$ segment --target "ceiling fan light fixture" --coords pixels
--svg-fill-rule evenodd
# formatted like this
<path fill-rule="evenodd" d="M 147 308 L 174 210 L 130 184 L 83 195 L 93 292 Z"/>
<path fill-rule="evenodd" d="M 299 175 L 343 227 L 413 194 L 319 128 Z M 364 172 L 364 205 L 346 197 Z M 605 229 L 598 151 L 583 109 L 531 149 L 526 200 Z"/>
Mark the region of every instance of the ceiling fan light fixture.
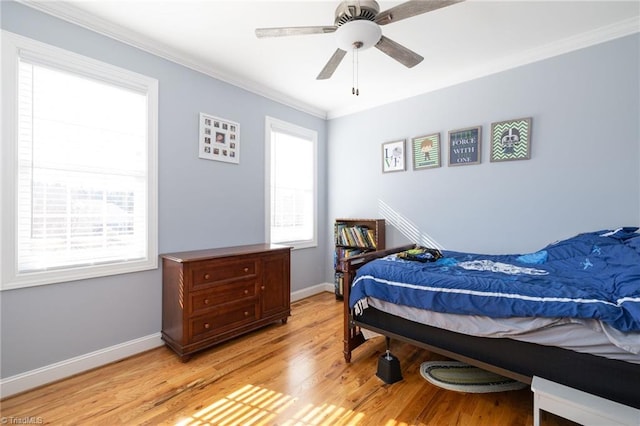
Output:
<path fill-rule="evenodd" d="M 361 50 L 371 47 L 377 44 L 383 34 L 378 24 L 367 20 L 354 20 L 341 25 L 336 32 L 336 39 L 339 48 L 345 51 L 350 51 L 355 47 Z M 356 46 L 361 43 L 360 47 Z"/>
<path fill-rule="evenodd" d="M 465 1 L 466 0 L 408 0 L 381 12 L 379 5 L 375 0 L 342 0 L 335 11 L 334 26 L 314 26 L 292 27 L 256 28 L 256 36 L 260 38 L 314 34 L 336 33 L 336 39 L 338 47 L 316 78 L 318 80 L 325 80 L 331 77 L 347 53 L 351 51 L 354 58 L 354 94 L 357 94 L 357 79 L 358 51 L 374 46 L 383 53 L 408 68 L 418 65 L 424 58 L 415 52 L 392 40 L 382 35 L 381 26 L 386 25 Z"/>

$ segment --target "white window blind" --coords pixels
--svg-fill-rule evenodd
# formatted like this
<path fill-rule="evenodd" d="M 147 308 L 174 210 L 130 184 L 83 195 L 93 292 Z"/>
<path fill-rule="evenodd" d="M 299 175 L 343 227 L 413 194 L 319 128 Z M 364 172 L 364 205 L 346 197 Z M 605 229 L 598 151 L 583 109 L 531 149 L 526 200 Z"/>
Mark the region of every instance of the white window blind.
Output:
<path fill-rule="evenodd" d="M 156 185 L 155 154 L 156 150 L 155 113 L 157 98 L 157 81 L 149 79 L 147 84 L 133 73 L 131 78 L 122 70 L 55 49 L 38 46 L 34 49 L 16 48 L 17 73 L 15 149 L 11 166 L 15 192 L 5 191 L 12 211 L 4 221 L 3 233 L 11 232 L 13 262 L 3 265 L 3 288 L 50 283 L 150 268 L 156 265 Z"/>
<path fill-rule="evenodd" d="M 317 197 L 316 192 L 317 132 L 274 119 L 268 117 L 267 122 L 268 174 L 268 229 L 270 242 L 292 245 L 297 248 L 315 246 L 317 237 L 316 214 Z"/>

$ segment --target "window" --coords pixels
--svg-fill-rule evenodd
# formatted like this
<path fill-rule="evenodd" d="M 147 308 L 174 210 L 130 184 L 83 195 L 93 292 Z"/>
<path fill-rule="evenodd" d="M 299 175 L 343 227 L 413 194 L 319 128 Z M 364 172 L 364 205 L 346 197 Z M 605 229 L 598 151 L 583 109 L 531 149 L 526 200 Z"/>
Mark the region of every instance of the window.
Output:
<path fill-rule="evenodd" d="M 314 247 L 317 243 L 317 132 L 272 118 L 267 116 L 265 129 L 266 137 L 266 209 L 267 215 L 266 240 L 272 243 L 289 245 L 295 248 Z"/>
<path fill-rule="evenodd" d="M 2 157 L 3 176 L 2 187 L 2 289 L 45 284 L 157 268 L 157 159 L 157 81 L 125 70 L 9 33 L 3 32 L 3 134 Z"/>

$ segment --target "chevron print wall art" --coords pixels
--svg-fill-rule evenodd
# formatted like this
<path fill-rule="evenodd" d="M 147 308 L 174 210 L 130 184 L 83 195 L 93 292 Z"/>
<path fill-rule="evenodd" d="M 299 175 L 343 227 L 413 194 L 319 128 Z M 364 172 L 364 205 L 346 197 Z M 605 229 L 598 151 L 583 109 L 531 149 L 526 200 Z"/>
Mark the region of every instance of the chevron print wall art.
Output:
<path fill-rule="evenodd" d="M 490 161 L 493 162 L 530 159 L 531 151 L 531 129 L 532 117 L 524 118 L 492 123 L 491 130 L 491 152 Z"/>

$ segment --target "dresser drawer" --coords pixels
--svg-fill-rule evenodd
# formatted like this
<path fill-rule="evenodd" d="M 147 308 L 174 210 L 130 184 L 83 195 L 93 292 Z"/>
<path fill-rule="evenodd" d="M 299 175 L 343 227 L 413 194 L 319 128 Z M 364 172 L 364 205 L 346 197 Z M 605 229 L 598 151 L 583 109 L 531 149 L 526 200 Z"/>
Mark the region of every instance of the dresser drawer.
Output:
<path fill-rule="evenodd" d="M 250 280 L 236 281 L 228 283 L 215 285 L 206 289 L 192 292 L 189 294 L 190 300 L 189 308 L 187 313 L 197 315 L 217 307 L 217 305 L 223 304 L 232 301 L 238 301 L 243 299 L 255 297 L 257 284 L 255 280 L 251 279 Z"/>
<path fill-rule="evenodd" d="M 238 279 L 244 279 L 256 276 L 258 269 L 258 259 L 254 258 L 246 258 L 248 259 L 234 260 L 232 261 L 225 259 L 216 260 L 204 262 L 200 262 L 192 267 L 192 282 L 194 288 Z"/>
<path fill-rule="evenodd" d="M 219 306 L 208 314 L 192 318 L 189 323 L 190 331 L 190 335 L 193 341 L 201 340 L 255 321 L 259 318 L 259 304 L 257 299 L 248 300 L 243 303 L 234 303 Z"/>

